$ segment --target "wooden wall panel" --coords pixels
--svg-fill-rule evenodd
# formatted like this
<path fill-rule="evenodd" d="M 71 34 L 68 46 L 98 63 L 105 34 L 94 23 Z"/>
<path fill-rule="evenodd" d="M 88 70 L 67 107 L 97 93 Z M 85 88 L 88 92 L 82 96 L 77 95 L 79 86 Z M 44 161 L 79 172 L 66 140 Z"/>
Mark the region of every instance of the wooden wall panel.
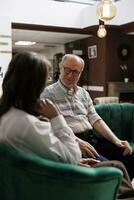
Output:
<path fill-rule="evenodd" d="M 106 37 L 102 39 L 97 37 L 96 34 L 92 37 L 91 37 L 81 40 L 82 44 L 83 53 L 83 57 L 85 61 L 85 70 L 82 77 L 81 81 L 81 85 L 98 86 L 102 86 L 104 87 L 104 91 L 89 91 L 90 94 L 93 99 L 96 97 L 103 96 L 107 96 L 108 94 L 108 82 L 114 82 L 123 81 L 123 74 L 120 65 L 125 64 L 128 68 L 128 74 L 130 81 L 134 81 L 134 35 L 132 35 L 124 34 L 119 28 L 112 26 L 108 26 L 106 27 L 107 31 L 107 35 Z M 130 56 L 125 60 L 121 59 L 118 54 L 119 48 L 122 44 L 128 45 L 130 49 Z M 88 47 L 93 45 L 97 45 L 97 58 L 88 59 Z"/>

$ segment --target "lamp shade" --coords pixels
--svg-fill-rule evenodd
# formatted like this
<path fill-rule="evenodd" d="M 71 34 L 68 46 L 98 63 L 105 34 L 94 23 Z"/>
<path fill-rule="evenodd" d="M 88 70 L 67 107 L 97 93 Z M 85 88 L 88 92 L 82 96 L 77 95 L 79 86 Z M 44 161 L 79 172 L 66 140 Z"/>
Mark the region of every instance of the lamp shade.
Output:
<path fill-rule="evenodd" d="M 104 21 L 106 21 L 110 20 L 115 17 L 116 13 L 116 7 L 115 3 L 111 0 L 101 0 L 99 4 L 98 2 L 97 9 L 97 14 L 99 18 L 100 19 Z"/>

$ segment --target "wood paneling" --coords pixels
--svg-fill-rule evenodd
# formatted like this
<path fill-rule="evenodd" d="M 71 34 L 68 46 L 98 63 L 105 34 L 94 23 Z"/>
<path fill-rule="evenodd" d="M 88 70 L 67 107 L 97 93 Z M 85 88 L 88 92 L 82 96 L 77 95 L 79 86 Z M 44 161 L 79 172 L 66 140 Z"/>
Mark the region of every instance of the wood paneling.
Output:
<path fill-rule="evenodd" d="M 81 85 L 99 86 L 103 86 L 104 87 L 104 91 L 90 91 L 90 94 L 92 98 L 98 97 L 101 96 L 107 96 L 108 94 L 108 82 L 113 81 L 124 81 L 124 79 L 122 71 L 120 67 L 120 65 L 125 64 L 128 68 L 128 76 L 130 80 L 130 81 L 134 81 L 134 35 L 131 35 L 125 34 L 116 26 L 106 26 L 107 31 L 107 35 L 106 37 L 102 39 L 97 37 L 95 33 L 93 37 L 91 37 L 87 38 L 83 40 L 82 39 L 83 47 L 83 55 L 85 59 L 86 64 L 85 68 L 85 73 L 83 73 L 83 80 L 87 80 L 86 81 L 81 81 Z M 123 60 L 119 57 L 118 52 L 119 48 L 121 44 L 125 44 L 129 46 L 130 50 L 130 55 L 127 60 Z M 88 47 L 93 45 L 97 45 L 97 58 L 88 59 Z M 97 29 L 98 26 L 94 27 L 92 27 L 92 31 Z"/>

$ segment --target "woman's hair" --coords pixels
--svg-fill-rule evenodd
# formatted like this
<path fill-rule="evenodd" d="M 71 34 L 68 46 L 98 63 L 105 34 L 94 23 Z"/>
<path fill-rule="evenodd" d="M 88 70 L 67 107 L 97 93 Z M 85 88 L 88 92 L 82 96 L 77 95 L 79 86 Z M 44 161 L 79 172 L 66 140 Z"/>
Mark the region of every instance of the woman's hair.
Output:
<path fill-rule="evenodd" d="M 48 71 L 48 67 L 50 67 L 50 63 L 44 58 L 42 56 L 32 52 L 23 52 L 15 55 L 12 59 L 9 64 L 8 69 L 5 75 L 2 86 L 3 93 L 0 100 L 0 116 L 1 116 L 6 112 L 13 106 L 17 108 L 25 111 L 31 114 L 35 114 L 34 111 L 35 106 L 38 101 L 40 97 L 40 95 L 45 86 L 47 78 Z"/>

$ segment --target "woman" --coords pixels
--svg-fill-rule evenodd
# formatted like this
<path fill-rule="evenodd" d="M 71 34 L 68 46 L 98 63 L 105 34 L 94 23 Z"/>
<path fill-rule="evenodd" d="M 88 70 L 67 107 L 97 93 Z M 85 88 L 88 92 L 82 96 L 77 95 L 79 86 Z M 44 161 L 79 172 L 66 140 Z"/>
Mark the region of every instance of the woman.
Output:
<path fill-rule="evenodd" d="M 14 56 L 10 63 L 2 84 L 3 93 L 0 102 L 0 141 L 6 143 L 10 145 L 14 148 L 19 151 L 28 152 L 44 157 L 48 159 L 73 163 L 77 163 L 81 157 L 81 153 L 78 145 L 75 141 L 75 137 L 71 129 L 67 125 L 63 117 L 57 108 L 53 103 L 48 100 L 42 101 L 40 99 L 40 95 L 46 83 L 47 77 L 47 68 L 49 67 L 50 63 L 45 59 L 35 53 L 29 52 L 24 52 L 18 54 Z M 42 117 L 44 118 L 42 122 Z"/>

